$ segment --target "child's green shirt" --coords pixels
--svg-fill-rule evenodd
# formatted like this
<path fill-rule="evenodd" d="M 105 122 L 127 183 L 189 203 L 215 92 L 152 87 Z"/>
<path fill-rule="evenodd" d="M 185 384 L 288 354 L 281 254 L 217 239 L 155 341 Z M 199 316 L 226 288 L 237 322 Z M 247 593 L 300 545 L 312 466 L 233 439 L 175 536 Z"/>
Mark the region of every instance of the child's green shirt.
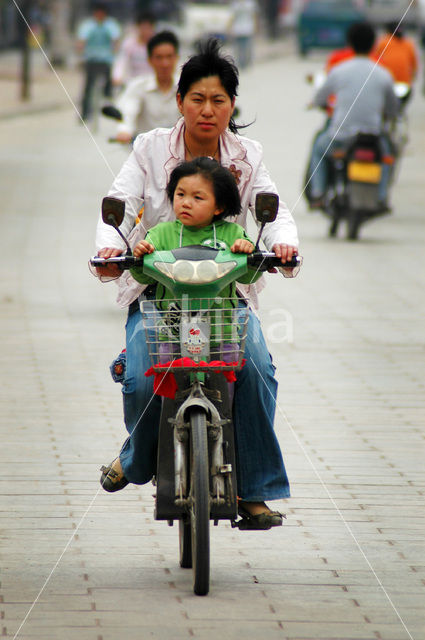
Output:
<path fill-rule="evenodd" d="M 202 245 L 214 247 L 214 225 L 215 229 L 216 249 L 230 249 L 236 239 L 245 239 L 251 241 L 242 227 L 238 224 L 219 219 L 215 223 L 199 229 L 192 229 L 191 227 L 182 225 L 180 221 L 167 222 L 161 223 L 150 229 L 146 236 L 146 241 L 153 245 L 156 250 L 169 250 L 188 245 Z M 230 300 L 224 306 L 237 306 L 236 283 L 232 282 L 220 292 L 220 296 Z M 156 281 L 143 273 L 143 267 L 134 267 L 130 271 L 135 280 L 143 284 L 150 284 Z M 244 284 L 249 284 L 254 282 L 261 276 L 261 272 L 255 269 L 248 268 L 247 272 L 238 281 Z M 173 299 L 173 293 L 158 283 L 157 288 L 157 299 Z"/>

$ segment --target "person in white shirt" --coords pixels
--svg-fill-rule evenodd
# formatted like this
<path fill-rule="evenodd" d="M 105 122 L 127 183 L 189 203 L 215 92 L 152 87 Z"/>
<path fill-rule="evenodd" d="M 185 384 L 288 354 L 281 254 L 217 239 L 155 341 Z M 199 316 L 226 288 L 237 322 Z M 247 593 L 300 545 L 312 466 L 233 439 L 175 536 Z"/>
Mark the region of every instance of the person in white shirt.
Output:
<path fill-rule="evenodd" d="M 117 129 L 116 140 L 122 143 L 129 143 L 135 135 L 159 127 L 172 127 L 180 116 L 177 106 L 176 99 L 177 82 L 174 74 L 178 59 L 179 41 L 172 31 L 162 31 L 153 36 L 147 44 L 148 52 L 148 60 L 153 74 L 133 79 L 116 101 L 117 108 L 121 111 L 123 118 Z"/>
<path fill-rule="evenodd" d="M 132 79 L 144 75 L 148 75 L 152 72 L 148 59 L 148 55 L 147 44 L 154 34 L 155 28 L 155 20 L 153 14 L 145 12 L 136 17 L 134 30 L 124 38 L 122 42 L 112 68 L 112 81 L 115 86 L 123 86 Z"/>

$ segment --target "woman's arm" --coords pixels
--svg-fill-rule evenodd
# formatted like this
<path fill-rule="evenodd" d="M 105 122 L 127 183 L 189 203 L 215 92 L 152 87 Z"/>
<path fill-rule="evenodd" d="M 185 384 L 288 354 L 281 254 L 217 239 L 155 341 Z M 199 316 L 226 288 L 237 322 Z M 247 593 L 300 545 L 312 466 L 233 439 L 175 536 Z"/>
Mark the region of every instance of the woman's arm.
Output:
<path fill-rule="evenodd" d="M 267 249 L 271 251 L 278 245 L 290 246 L 295 248 L 298 247 L 298 236 L 296 226 L 293 217 L 286 204 L 280 198 L 279 203 L 279 207 L 276 219 L 273 223 L 266 224 L 263 231 L 262 239 Z M 263 162 L 261 162 L 256 173 L 254 182 L 252 188 L 250 200 L 250 208 L 255 218 L 255 200 L 257 193 L 262 191 L 278 193 L 277 188 Z"/>
<path fill-rule="evenodd" d="M 118 175 L 115 179 L 108 195 L 124 200 L 125 204 L 125 214 L 120 229 L 126 238 L 134 227 L 136 219 L 143 205 L 143 200 L 145 181 L 145 169 L 141 165 L 137 159 L 134 150 L 123 166 Z M 125 251 L 125 246 L 114 228 L 104 223 L 100 215 L 98 222 L 96 234 L 96 247 L 98 251 L 107 248 L 116 248 Z"/>

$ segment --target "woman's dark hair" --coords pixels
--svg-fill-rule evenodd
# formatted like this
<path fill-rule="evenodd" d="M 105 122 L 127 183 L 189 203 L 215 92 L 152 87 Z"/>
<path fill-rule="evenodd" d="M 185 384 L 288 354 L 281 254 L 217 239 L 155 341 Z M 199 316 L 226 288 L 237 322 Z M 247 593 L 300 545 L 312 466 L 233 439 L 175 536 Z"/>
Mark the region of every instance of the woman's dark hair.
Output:
<path fill-rule="evenodd" d="M 199 157 L 190 161 L 184 162 L 177 166 L 172 172 L 166 189 L 169 200 L 173 202 L 174 194 L 179 181 L 185 177 L 195 175 L 200 175 L 212 184 L 214 194 L 217 207 L 223 209 L 222 213 L 214 217 L 218 219 L 239 215 L 241 207 L 240 196 L 236 182 L 232 173 L 213 159 L 208 157 Z"/>
<path fill-rule="evenodd" d="M 177 91 L 182 101 L 192 85 L 196 82 L 203 78 L 213 76 L 218 76 L 226 92 L 232 101 L 237 95 L 237 91 L 239 83 L 239 72 L 232 58 L 221 54 L 219 42 L 215 38 L 211 38 L 198 44 L 198 52 L 189 58 L 182 68 Z M 233 133 L 237 133 L 238 129 L 243 127 L 236 125 L 232 116 L 229 122 L 229 128 Z"/>
<path fill-rule="evenodd" d="M 152 56 L 154 48 L 160 45 L 165 44 L 171 44 L 174 48 L 177 54 L 179 50 L 179 42 L 176 36 L 172 31 L 165 30 L 155 34 L 148 42 L 147 45 L 148 58 Z"/>
<path fill-rule="evenodd" d="M 368 54 L 372 49 L 375 39 L 375 31 L 371 24 L 364 22 L 359 22 L 351 25 L 347 33 L 347 40 L 356 54 Z"/>

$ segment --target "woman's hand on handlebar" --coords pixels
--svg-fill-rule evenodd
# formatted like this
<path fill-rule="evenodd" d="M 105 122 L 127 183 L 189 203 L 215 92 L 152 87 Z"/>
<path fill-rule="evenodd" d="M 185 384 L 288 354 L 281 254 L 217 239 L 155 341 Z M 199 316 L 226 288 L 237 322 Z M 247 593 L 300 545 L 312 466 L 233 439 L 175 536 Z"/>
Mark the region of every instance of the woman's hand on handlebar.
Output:
<path fill-rule="evenodd" d="M 109 278 L 116 278 L 122 275 L 122 271 L 118 264 L 110 264 L 103 267 L 96 267 L 96 271 L 99 276 Z M 120 249 L 107 247 L 102 249 L 98 251 L 98 256 L 104 258 L 109 258 L 119 256 L 124 252 Z"/>
<path fill-rule="evenodd" d="M 273 244 L 272 250 L 276 255 L 276 257 L 280 258 L 282 263 L 291 261 L 293 256 L 298 255 L 298 251 L 297 247 L 291 245 L 287 245 L 282 243 L 280 244 Z M 269 270 L 270 273 L 277 273 L 277 269 L 274 267 Z M 291 271 L 291 269 L 287 269 L 285 271 Z"/>
<path fill-rule="evenodd" d="M 276 257 L 280 258 L 282 263 L 290 262 L 293 256 L 298 254 L 298 249 L 294 246 L 281 243 L 282 244 L 277 243 L 273 245 L 272 250 L 276 255 Z"/>
<path fill-rule="evenodd" d="M 150 254 L 150 253 L 154 252 L 155 249 L 153 245 L 149 243 L 145 240 L 140 240 L 134 248 L 133 253 L 134 257 L 140 257 L 146 254 Z"/>

